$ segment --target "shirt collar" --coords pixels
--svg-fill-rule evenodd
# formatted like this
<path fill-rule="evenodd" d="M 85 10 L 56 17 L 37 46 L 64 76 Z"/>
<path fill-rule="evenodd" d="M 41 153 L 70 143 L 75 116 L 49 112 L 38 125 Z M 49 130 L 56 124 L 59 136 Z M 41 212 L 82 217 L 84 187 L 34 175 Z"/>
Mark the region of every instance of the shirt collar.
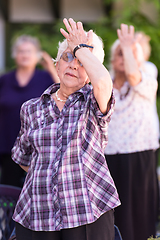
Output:
<path fill-rule="evenodd" d="M 47 100 L 45 99 L 49 99 L 52 93 L 56 92 L 60 87 L 60 83 L 57 83 L 53 84 L 48 88 L 44 91 L 40 98 L 41 101 L 44 102 Z M 87 96 L 90 91 L 91 91 L 92 87 L 91 85 L 88 84 L 84 85 L 81 89 L 77 90 L 74 94 L 73 92 L 73 95 L 77 95 L 77 93 L 83 94 L 85 101 L 87 100 Z"/>

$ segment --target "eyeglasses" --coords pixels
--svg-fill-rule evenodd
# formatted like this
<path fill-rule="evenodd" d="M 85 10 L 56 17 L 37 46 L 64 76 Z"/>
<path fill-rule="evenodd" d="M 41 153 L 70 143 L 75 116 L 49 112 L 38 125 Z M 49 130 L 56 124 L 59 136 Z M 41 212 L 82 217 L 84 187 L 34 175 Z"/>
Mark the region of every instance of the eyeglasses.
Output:
<path fill-rule="evenodd" d="M 71 52 L 64 52 L 61 56 L 61 60 L 62 58 L 65 62 L 69 62 L 74 61 L 72 60 L 76 58 L 78 62 L 79 65 L 82 66 L 83 66 L 81 62 L 75 57 L 73 55 Z"/>

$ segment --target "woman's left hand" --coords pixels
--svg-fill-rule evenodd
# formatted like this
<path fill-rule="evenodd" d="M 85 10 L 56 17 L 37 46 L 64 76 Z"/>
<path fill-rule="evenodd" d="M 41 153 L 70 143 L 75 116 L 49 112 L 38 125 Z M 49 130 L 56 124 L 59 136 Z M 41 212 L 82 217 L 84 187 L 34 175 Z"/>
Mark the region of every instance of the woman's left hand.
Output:
<path fill-rule="evenodd" d="M 45 70 L 49 71 L 53 66 L 53 62 L 51 57 L 47 52 L 43 51 L 42 53 L 42 57 L 40 61 L 40 63 L 43 67 Z"/>
<path fill-rule="evenodd" d="M 68 32 L 68 33 L 62 28 L 61 27 L 60 31 L 65 38 L 67 39 L 68 45 L 71 51 L 73 51 L 76 46 L 83 43 L 84 44 L 92 45 L 92 35 L 93 31 L 91 29 L 86 35 L 86 33 L 83 28 L 82 22 L 77 22 L 77 23 L 71 18 L 70 17 L 68 21 L 65 17 L 63 20 L 64 25 L 65 25 Z"/>

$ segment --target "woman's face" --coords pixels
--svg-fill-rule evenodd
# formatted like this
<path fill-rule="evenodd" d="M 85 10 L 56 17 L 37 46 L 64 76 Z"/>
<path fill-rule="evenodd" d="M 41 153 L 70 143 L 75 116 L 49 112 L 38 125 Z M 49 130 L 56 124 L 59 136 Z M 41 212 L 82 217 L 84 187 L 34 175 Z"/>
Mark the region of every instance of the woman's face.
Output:
<path fill-rule="evenodd" d="M 28 42 L 25 42 L 21 44 L 17 47 L 15 60 L 18 67 L 36 67 L 37 64 L 39 59 L 38 57 L 38 53 L 36 48 L 32 43 Z"/>
<path fill-rule="evenodd" d="M 114 57 L 112 61 L 112 65 L 114 70 L 117 71 L 124 72 L 124 62 L 123 55 L 120 45 L 116 48 L 116 49 L 114 53 Z"/>
<path fill-rule="evenodd" d="M 74 91 L 76 91 L 83 87 L 85 84 L 89 82 L 87 73 L 86 72 L 84 68 L 76 58 L 74 58 L 67 62 L 68 57 L 65 56 L 65 58 L 62 57 L 56 65 L 57 72 L 60 79 L 61 86 L 65 86 L 66 88 L 70 88 Z M 64 52 L 65 53 L 67 53 L 72 54 L 72 53 L 68 47 Z"/>

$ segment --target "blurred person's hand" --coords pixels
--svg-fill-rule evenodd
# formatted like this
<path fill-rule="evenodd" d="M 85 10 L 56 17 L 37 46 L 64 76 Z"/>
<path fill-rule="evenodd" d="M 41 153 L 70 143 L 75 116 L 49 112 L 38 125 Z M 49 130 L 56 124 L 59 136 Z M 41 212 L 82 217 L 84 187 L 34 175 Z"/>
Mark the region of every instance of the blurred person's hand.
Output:
<path fill-rule="evenodd" d="M 117 29 L 117 34 L 120 41 L 121 48 L 131 47 L 132 48 L 135 44 L 134 28 L 135 27 L 131 25 L 129 26 L 125 24 L 121 24 L 121 28 L 119 29 Z"/>

